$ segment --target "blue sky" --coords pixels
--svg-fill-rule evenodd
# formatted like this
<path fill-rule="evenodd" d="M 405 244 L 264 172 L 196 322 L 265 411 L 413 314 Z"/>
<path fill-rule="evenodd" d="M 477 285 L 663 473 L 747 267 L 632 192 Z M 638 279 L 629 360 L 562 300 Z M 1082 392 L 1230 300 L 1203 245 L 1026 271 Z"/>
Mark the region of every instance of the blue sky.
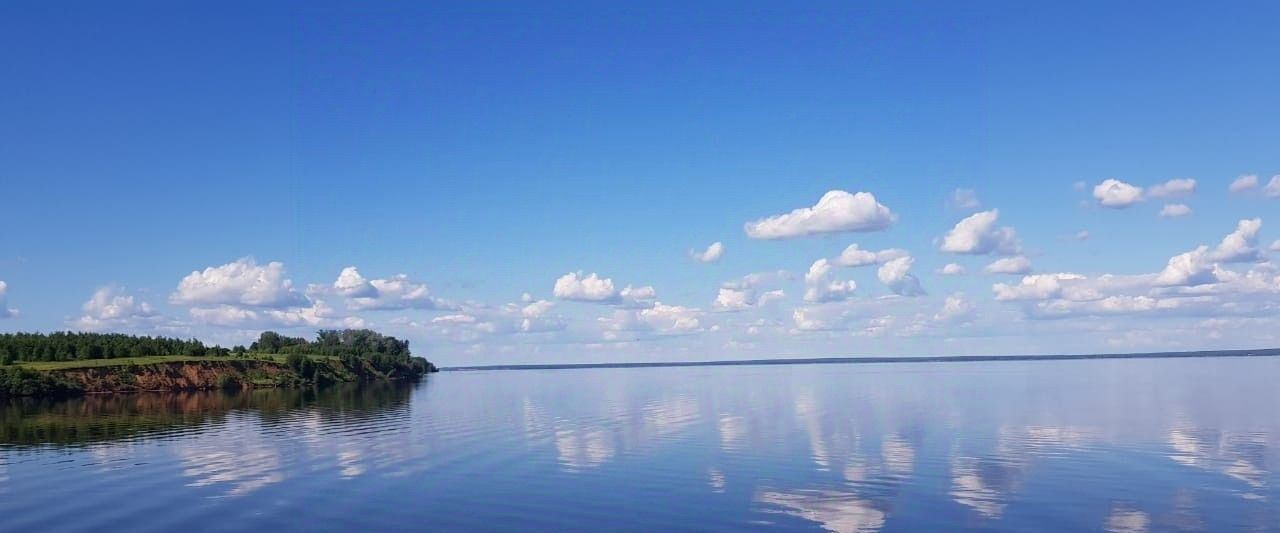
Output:
<path fill-rule="evenodd" d="M 0 8 L 0 180 L 7 201 L 0 213 L 0 331 L 90 329 L 188 336 L 224 343 L 244 342 L 266 327 L 304 334 L 317 328 L 360 324 L 410 338 L 417 351 L 444 364 L 689 359 L 824 355 L 1131 351 L 1277 345 L 1280 282 L 1270 247 L 1279 236 L 1280 201 L 1266 187 L 1280 171 L 1280 105 L 1273 4 L 1075 3 L 1065 6 L 932 2 L 901 4 L 678 3 L 623 7 L 594 3 L 421 4 L 231 3 L 176 6 L 158 3 L 10 3 Z M 828 191 L 869 192 L 891 215 L 870 231 L 855 200 L 814 223 L 832 230 L 770 240 L 748 237 L 745 224 L 816 205 Z M 994 209 L 999 221 L 968 235 L 1009 245 L 982 254 L 946 252 L 946 235 L 965 218 Z M 839 266 L 835 260 L 851 243 L 870 251 L 897 249 L 872 266 Z M 612 283 L 613 291 L 567 283 L 557 297 L 556 280 L 578 271 Z M 1157 281 L 1174 256 L 1209 247 L 1182 262 L 1190 275 Z M 716 262 L 695 262 L 689 251 L 718 241 L 724 250 Z M 1145 189 L 1125 197 L 1123 186 L 1094 190 L 1108 178 Z M 1234 179 L 1256 174 L 1257 186 L 1229 192 Z M 1189 215 L 1159 217 L 1166 204 L 1186 205 Z M 986 274 L 983 267 L 1001 258 L 1011 274 Z M 957 189 L 972 190 L 977 206 L 954 200 Z M 964 266 L 963 276 L 937 273 L 948 262 Z M 784 233 L 808 226 L 776 221 Z M 824 257 L 831 266 L 804 279 Z"/>

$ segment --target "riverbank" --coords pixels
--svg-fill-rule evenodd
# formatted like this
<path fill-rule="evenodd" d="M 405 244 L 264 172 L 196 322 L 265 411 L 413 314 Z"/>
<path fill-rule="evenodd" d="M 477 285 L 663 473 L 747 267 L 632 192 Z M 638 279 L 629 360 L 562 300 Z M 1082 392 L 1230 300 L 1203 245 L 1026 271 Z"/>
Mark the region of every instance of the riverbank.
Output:
<path fill-rule="evenodd" d="M 433 365 L 397 365 L 382 371 L 365 358 L 318 356 L 289 357 L 271 354 L 256 354 L 251 357 L 220 357 L 158 356 L 47 362 L 25 362 L 0 368 L 0 396 L 56 396 L 153 391 L 188 391 L 312 386 L 332 383 L 408 379 L 415 379 L 436 370 Z"/>

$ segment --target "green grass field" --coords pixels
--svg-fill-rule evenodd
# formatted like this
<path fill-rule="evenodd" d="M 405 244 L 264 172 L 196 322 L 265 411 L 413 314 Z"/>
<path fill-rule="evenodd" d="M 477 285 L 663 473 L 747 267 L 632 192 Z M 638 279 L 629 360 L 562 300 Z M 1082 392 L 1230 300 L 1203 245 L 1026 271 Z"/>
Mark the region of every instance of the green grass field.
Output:
<path fill-rule="evenodd" d="M 234 357 L 188 356 L 171 355 L 159 356 L 134 357 L 105 359 L 93 359 L 66 361 L 38 362 L 20 362 L 15 364 L 24 368 L 42 371 L 108 367 L 177 362 L 202 361 L 219 361 L 244 360 Z M 287 356 L 279 354 L 250 354 L 248 359 L 274 362 L 283 364 Z M 326 359 L 332 357 L 326 356 L 307 356 L 316 359 Z"/>

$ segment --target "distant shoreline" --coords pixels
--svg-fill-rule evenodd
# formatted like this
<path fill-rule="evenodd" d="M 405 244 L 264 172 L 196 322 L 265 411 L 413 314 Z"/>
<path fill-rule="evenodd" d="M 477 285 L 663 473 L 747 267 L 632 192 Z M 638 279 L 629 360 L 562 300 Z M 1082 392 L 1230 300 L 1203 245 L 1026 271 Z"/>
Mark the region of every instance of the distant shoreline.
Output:
<path fill-rule="evenodd" d="M 1105 354 L 1020 355 L 918 356 L 840 357 L 816 358 L 760 359 L 709 361 L 552 364 L 494 365 L 439 367 L 441 371 L 533 370 L 560 370 L 618 368 L 731 366 L 794 365 L 821 364 L 919 363 L 945 363 L 1011 361 L 1047 361 L 1113 359 L 1154 359 L 1232 357 L 1271 357 L 1280 356 L 1280 348 L 1261 349 Z"/>

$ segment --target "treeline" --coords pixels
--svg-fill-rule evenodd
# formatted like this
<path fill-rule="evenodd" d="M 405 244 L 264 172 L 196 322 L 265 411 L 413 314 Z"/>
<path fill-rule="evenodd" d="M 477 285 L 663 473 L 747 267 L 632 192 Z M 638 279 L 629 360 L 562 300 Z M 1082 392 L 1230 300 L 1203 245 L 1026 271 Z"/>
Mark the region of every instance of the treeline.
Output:
<path fill-rule="evenodd" d="M 391 374 L 396 372 L 417 375 L 436 371 L 436 367 L 423 358 L 411 356 L 408 341 L 402 340 L 366 329 L 349 329 L 345 330 L 319 330 L 315 341 L 309 341 L 300 337 L 287 337 L 271 331 L 264 332 L 249 348 L 249 352 L 260 353 L 287 354 L 286 363 L 305 377 L 311 377 L 315 364 L 308 356 L 338 357 L 347 368 L 357 368 L 363 360 L 380 372 Z"/>
<path fill-rule="evenodd" d="M 319 330 L 315 341 L 309 341 L 300 337 L 287 337 L 272 331 L 263 332 L 256 341 L 251 344 L 249 351 L 259 353 L 322 355 L 330 356 L 383 354 L 395 357 L 410 357 L 409 342 L 366 329 L 347 329 L 345 330 Z"/>
<path fill-rule="evenodd" d="M 23 361 L 66 361 L 166 355 L 206 356 L 228 356 L 232 351 L 218 346 L 209 347 L 195 339 L 186 340 L 175 338 L 93 333 L 56 332 L 51 334 L 35 333 L 12 333 L 0 334 L 0 364 L 10 364 Z"/>
<path fill-rule="evenodd" d="M 360 368 L 364 362 L 384 373 L 397 372 L 419 374 L 436 371 L 435 366 L 420 357 L 413 357 L 407 341 L 366 329 L 320 330 L 315 340 L 285 336 L 273 331 L 265 331 L 249 347 L 239 346 L 229 349 L 218 346 L 207 346 L 195 339 L 186 340 L 175 338 L 73 332 L 0 334 L 0 365 L 9 365 L 18 362 L 43 362 L 173 355 L 200 357 L 251 357 L 255 355 L 282 354 L 289 356 L 287 363 L 296 370 L 308 370 L 312 363 L 303 361 L 309 356 L 339 358 L 348 368 Z"/>

